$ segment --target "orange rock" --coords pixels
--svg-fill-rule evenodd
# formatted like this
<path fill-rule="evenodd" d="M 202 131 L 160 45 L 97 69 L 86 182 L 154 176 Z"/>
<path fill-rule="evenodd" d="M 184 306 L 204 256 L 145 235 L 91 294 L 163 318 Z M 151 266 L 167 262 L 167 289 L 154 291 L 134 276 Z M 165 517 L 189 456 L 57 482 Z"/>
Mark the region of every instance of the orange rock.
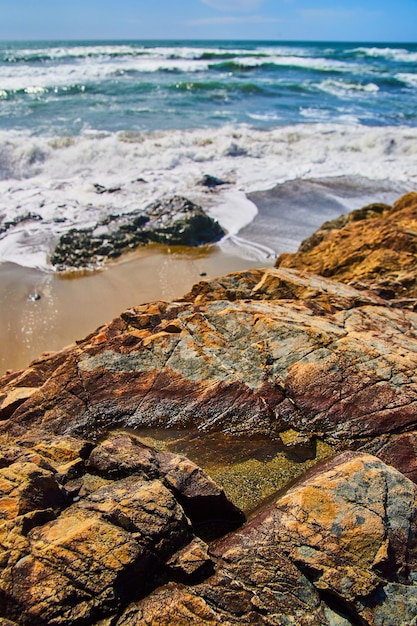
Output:
<path fill-rule="evenodd" d="M 411 192 L 399 199 L 392 207 L 377 205 L 379 211 L 372 210 L 375 205 L 350 213 L 349 215 L 325 224 L 300 246 L 299 252 L 292 254 L 283 254 L 277 259 L 276 267 L 289 267 L 305 270 L 364 288 L 372 289 L 400 306 L 414 306 L 417 295 L 417 281 L 416 277 L 417 259 L 417 192 Z"/>

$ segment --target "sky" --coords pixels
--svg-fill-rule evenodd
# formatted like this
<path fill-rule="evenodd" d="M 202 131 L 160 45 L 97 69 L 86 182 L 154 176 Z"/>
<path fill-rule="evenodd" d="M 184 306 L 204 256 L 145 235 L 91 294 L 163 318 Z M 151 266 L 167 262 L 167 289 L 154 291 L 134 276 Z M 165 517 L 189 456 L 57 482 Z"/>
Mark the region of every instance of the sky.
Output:
<path fill-rule="evenodd" d="M 417 42 L 417 0 L 0 0 L 0 40 L 75 39 L 234 39 L 389 42 Z"/>

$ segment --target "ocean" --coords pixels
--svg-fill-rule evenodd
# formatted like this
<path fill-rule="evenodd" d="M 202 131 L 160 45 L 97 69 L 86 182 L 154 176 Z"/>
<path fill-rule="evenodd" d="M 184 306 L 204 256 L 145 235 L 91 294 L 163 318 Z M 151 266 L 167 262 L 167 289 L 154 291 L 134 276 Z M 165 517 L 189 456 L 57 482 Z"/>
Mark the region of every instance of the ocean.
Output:
<path fill-rule="evenodd" d="M 217 41 L 175 41 L 73 42 L 56 41 L 50 42 L 0 42 L 0 261 L 49 270 L 48 256 L 59 235 L 73 227 L 89 226 L 109 212 L 128 212 L 166 195 L 178 193 L 200 202 L 230 232 L 224 246 L 234 246 L 242 255 L 260 257 L 296 249 L 301 233 L 285 233 L 275 242 L 239 242 L 238 233 L 252 223 L 259 210 L 249 194 L 293 182 L 326 178 L 334 178 L 332 188 L 323 187 L 325 216 L 355 208 L 363 199 L 386 199 L 417 183 L 417 45 L 396 44 Z M 277 204 L 277 223 L 302 209 L 308 230 L 317 224 L 309 219 L 303 189 L 297 206 L 297 193 L 281 207 Z M 232 183 L 216 194 L 203 193 L 197 182 L 207 173 Z M 117 193 L 96 193 L 101 188 L 118 189 Z M 344 176 L 340 191 L 334 180 Z"/>
<path fill-rule="evenodd" d="M 154 298 L 180 296 L 202 273 L 211 276 L 246 267 L 270 265 L 279 253 L 295 251 L 303 238 L 312 233 L 322 222 L 373 201 L 391 202 L 404 192 L 417 188 L 417 45 L 402 44 L 217 41 L 119 41 L 86 42 L 0 42 L 0 344 L 0 369 L 22 366 L 44 349 L 57 349 L 92 330 L 128 306 Z M 198 203 L 228 231 L 213 252 L 153 251 L 151 257 L 140 254 L 131 266 L 120 263 L 96 275 L 72 280 L 59 278 L 48 261 L 57 239 L 71 228 L 91 227 L 108 214 L 128 213 L 162 197 L 180 194 Z M 205 173 L 228 183 L 213 189 L 200 185 Z"/>

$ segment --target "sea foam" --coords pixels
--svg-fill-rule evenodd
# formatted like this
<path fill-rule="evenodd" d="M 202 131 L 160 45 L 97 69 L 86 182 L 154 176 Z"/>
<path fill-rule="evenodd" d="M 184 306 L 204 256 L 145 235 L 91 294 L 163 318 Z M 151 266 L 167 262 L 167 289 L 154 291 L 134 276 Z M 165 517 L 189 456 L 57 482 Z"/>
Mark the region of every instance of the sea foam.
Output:
<path fill-rule="evenodd" d="M 331 124 L 303 124 L 262 131 L 244 126 L 226 126 L 219 129 L 208 129 L 122 133 L 89 132 L 77 137 L 60 138 L 32 137 L 21 131 L 0 131 L 0 261 L 10 261 L 27 266 L 48 268 L 48 257 L 58 237 L 71 228 L 90 227 L 109 213 L 128 213 L 164 196 L 181 194 L 201 204 L 233 237 L 256 216 L 256 206 L 245 197 L 250 192 L 271 188 L 278 183 L 322 177 L 355 176 L 383 182 L 389 179 L 411 187 L 417 183 L 417 129 L 396 127 L 339 126 Z M 228 183 L 214 190 L 206 188 L 199 183 L 206 172 Z M 258 249 L 258 256 L 269 252 Z"/>

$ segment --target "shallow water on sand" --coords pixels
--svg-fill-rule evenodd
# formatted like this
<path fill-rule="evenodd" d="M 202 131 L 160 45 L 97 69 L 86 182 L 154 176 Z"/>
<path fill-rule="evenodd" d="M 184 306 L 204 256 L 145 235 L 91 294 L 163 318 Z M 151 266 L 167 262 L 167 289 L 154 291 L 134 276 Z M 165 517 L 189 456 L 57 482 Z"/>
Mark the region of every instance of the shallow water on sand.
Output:
<path fill-rule="evenodd" d="M 58 350 L 93 331 L 97 327 L 108 322 L 128 307 L 158 299 L 169 300 L 184 295 L 196 281 L 211 278 L 230 272 L 268 265 L 265 261 L 256 263 L 222 252 L 216 245 L 192 250 L 179 248 L 167 249 L 161 246 L 151 246 L 131 254 L 101 271 L 63 276 L 53 273 L 47 273 L 10 263 L 0 264 L 0 376 L 5 370 L 22 368 L 44 351 Z"/>

